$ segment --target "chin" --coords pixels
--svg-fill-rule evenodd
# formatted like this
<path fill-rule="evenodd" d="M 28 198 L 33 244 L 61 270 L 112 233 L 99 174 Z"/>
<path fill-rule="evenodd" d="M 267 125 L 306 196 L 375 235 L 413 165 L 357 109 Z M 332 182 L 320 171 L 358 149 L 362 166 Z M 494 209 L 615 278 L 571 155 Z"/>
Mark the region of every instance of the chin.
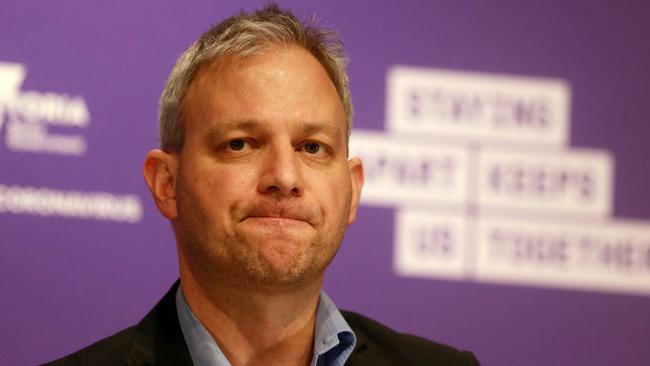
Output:
<path fill-rule="evenodd" d="M 308 260 L 305 258 L 286 256 L 281 256 L 276 253 L 268 258 L 261 258 L 257 261 L 247 263 L 245 271 L 250 281 L 246 281 L 253 285 L 278 289 L 287 288 L 305 287 L 319 280 L 327 264 Z"/>

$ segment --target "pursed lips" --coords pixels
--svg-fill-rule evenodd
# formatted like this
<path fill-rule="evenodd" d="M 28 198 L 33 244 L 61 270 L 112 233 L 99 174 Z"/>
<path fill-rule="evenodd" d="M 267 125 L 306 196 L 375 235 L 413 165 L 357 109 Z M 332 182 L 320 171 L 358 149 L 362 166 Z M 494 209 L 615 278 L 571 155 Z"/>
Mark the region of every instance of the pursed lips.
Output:
<path fill-rule="evenodd" d="M 265 228 L 275 230 L 301 230 L 312 225 L 307 221 L 302 219 L 289 216 L 264 215 L 262 216 L 249 216 L 242 221 L 245 224 L 253 225 L 253 227 Z"/>
<path fill-rule="evenodd" d="M 243 221 L 252 220 L 264 222 L 271 224 L 274 223 L 280 224 L 285 223 L 288 225 L 297 223 L 313 225 L 315 217 L 311 211 L 307 208 L 296 205 L 275 205 L 273 206 L 261 204 L 259 205 L 255 205 L 243 211 Z"/>
<path fill-rule="evenodd" d="M 257 221 L 261 223 L 285 225 L 306 224 L 312 225 L 311 221 L 307 215 L 303 215 L 292 213 L 283 213 L 279 214 L 275 213 L 253 212 L 246 216 L 243 221 Z"/>

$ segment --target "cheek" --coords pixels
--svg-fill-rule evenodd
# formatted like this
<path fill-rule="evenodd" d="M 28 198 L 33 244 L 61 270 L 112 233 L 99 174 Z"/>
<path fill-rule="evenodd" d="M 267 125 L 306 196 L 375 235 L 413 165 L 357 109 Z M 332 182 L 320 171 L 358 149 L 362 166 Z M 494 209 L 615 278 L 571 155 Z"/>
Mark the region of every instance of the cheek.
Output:
<path fill-rule="evenodd" d="M 200 194 L 201 199 L 204 201 L 202 204 L 222 213 L 224 213 L 236 207 L 241 200 L 249 197 L 248 191 L 250 188 L 250 179 L 246 176 L 246 172 L 239 169 L 210 169 L 195 177 L 197 184 L 202 187 Z"/>
<path fill-rule="evenodd" d="M 316 199 L 320 201 L 323 208 L 324 206 L 330 215 L 345 215 L 346 217 L 349 210 L 349 206 L 351 191 L 351 187 L 347 173 L 331 173 L 316 182 L 318 183 L 316 191 L 315 189 Z"/>
<path fill-rule="evenodd" d="M 201 187 L 201 189 L 206 191 L 205 194 L 214 195 L 228 190 L 232 185 L 234 181 L 239 180 L 241 173 L 237 172 L 237 170 L 229 167 L 225 167 L 215 163 L 208 159 L 202 159 L 202 161 L 194 166 L 190 172 L 193 184 L 197 187 Z"/>

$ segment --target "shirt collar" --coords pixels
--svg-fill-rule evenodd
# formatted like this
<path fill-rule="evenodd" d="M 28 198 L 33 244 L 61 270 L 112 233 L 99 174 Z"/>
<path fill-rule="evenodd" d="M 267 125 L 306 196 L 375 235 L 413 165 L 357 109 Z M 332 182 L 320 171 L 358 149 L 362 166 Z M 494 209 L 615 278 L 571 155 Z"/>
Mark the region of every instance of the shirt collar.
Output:
<path fill-rule="evenodd" d="M 176 305 L 178 317 L 183 335 L 191 356 L 194 365 L 217 366 L 231 366 L 231 365 L 210 334 L 195 316 L 187 304 L 182 293 L 180 285 L 176 293 Z"/>
<path fill-rule="evenodd" d="M 339 366 L 344 364 L 354 349 L 356 342 L 356 337 L 349 325 L 333 302 L 325 292 L 321 291 L 318 304 L 316 318 L 314 342 L 314 354 L 311 365 Z"/>
<path fill-rule="evenodd" d="M 321 291 L 317 308 L 314 341 L 314 351 L 311 366 L 339 366 L 344 364 L 352 352 L 356 344 L 356 336 L 338 309 L 324 291 Z M 232 366 L 210 334 L 195 316 L 187 304 L 179 286 L 176 295 L 176 302 L 177 314 L 184 337 L 194 364 L 209 366 Z"/>

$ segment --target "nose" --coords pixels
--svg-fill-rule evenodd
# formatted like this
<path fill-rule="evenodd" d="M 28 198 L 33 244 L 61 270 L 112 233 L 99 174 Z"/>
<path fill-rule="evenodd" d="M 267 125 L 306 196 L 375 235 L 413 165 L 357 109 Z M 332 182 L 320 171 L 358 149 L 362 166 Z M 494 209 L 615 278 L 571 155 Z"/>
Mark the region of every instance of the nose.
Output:
<path fill-rule="evenodd" d="M 269 146 L 264 158 L 261 162 L 261 172 L 258 189 L 260 193 L 267 194 L 274 194 L 284 196 L 292 196 L 297 197 L 302 195 L 303 191 L 303 185 L 299 159 L 296 152 L 290 143 L 286 143 L 281 146 Z"/>

